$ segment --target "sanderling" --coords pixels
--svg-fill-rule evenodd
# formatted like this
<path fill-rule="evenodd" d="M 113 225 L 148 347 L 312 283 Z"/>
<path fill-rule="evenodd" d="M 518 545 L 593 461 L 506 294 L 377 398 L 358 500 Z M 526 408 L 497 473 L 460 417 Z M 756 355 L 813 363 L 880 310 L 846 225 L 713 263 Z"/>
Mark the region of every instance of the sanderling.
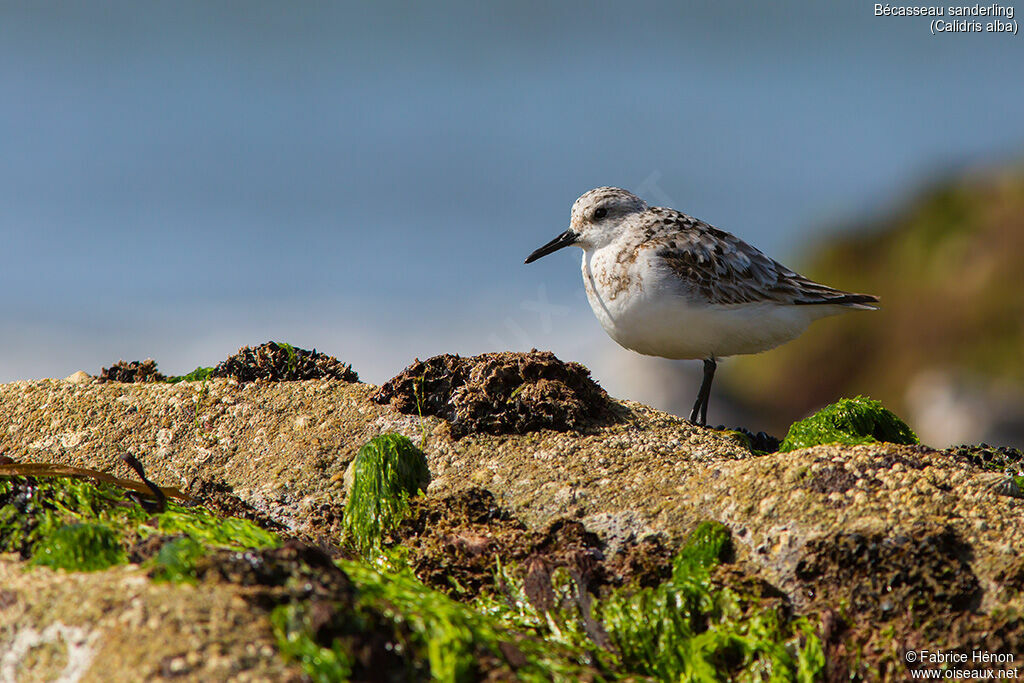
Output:
<path fill-rule="evenodd" d="M 642 199 L 621 188 L 600 187 L 581 195 L 572 206 L 570 228 L 526 258 L 527 264 L 566 246 L 575 245 L 583 249 L 582 272 L 587 298 L 602 327 L 619 345 L 643 354 L 674 359 L 704 359 L 703 380 L 690 416 L 691 421 L 705 425 L 710 391 L 718 357 L 762 352 L 798 337 L 813 320 L 853 309 L 876 309 L 877 296 L 845 292 L 812 281 L 790 270 L 733 235 L 671 208 L 649 207 Z"/>

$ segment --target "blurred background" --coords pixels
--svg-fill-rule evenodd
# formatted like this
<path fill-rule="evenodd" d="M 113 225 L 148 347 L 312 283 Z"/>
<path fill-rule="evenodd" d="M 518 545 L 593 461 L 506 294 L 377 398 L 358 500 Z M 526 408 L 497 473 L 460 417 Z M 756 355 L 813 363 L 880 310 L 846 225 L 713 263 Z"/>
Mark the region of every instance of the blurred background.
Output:
<path fill-rule="evenodd" d="M 783 435 L 788 424 L 842 395 L 867 394 L 894 408 L 933 446 L 967 442 L 1024 445 L 1024 40 L 996 33 L 931 35 L 926 18 L 873 17 L 872 3 L 771 2 L 518 3 L 0 3 L 0 382 L 98 371 L 115 361 L 154 358 L 169 375 L 216 363 L 243 346 L 275 340 L 326 352 L 352 364 L 366 382 L 382 383 L 418 357 L 537 347 L 586 364 L 609 392 L 686 415 L 697 391 L 699 363 L 644 358 L 616 346 L 596 323 L 583 294 L 577 250 L 565 250 L 528 267 L 522 258 L 566 228 L 574 198 L 595 185 L 619 185 L 730 230 L 788 265 L 834 286 L 881 295 L 884 309 L 817 322 L 803 338 L 774 352 L 724 362 L 708 420 Z"/>

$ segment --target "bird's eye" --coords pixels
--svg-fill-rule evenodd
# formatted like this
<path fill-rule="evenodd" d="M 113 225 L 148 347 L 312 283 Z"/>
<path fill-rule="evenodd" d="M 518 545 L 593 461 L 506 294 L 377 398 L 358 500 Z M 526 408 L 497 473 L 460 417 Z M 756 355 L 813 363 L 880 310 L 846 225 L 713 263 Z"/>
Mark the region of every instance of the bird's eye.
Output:
<path fill-rule="evenodd" d="M 594 220 L 599 220 L 603 218 L 607 215 L 607 208 L 599 208 L 594 211 L 593 216 Z"/>

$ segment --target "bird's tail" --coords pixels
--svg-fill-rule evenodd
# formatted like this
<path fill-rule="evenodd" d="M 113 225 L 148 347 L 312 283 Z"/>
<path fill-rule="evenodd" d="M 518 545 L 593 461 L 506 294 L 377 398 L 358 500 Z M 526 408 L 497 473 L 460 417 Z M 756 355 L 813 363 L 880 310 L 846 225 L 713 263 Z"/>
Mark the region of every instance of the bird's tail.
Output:
<path fill-rule="evenodd" d="M 816 296 L 795 300 L 793 304 L 802 305 L 839 305 L 857 309 L 870 310 L 877 310 L 879 301 L 878 297 L 874 295 L 843 292 L 839 290 L 833 290 L 829 292 Z"/>

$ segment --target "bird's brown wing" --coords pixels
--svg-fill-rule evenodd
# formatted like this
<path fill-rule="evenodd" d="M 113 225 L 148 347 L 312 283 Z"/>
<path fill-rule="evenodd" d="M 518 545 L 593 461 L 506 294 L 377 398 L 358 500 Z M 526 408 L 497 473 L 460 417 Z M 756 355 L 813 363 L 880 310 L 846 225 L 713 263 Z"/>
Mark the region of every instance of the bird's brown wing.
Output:
<path fill-rule="evenodd" d="M 872 295 L 851 293 L 820 284 L 796 273 L 735 236 L 692 217 L 671 209 L 656 208 L 649 211 L 660 223 L 657 231 L 650 232 L 639 248 L 654 250 L 660 261 L 690 293 L 712 304 L 775 303 L 787 305 L 816 305 L 829 304 L 868 308 L 879 299 Z"/>

